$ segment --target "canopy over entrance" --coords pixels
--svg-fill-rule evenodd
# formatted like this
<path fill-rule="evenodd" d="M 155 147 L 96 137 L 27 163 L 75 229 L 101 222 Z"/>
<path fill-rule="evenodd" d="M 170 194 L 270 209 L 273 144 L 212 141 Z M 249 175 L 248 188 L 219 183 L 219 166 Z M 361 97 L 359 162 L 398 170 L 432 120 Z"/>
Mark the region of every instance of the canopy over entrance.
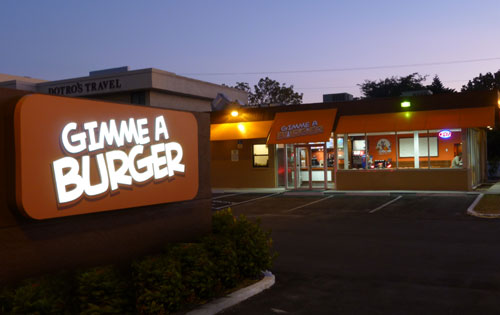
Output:
<path fill-rule="evenodd" d="M 328 109 L 324 110 L 316 110 L 289 112 L 277 112 L 268 137 L 267 144 L 305 143 L 312 142 L 325 142 L 329 140 L 337 111 L 336 109 Z"/>

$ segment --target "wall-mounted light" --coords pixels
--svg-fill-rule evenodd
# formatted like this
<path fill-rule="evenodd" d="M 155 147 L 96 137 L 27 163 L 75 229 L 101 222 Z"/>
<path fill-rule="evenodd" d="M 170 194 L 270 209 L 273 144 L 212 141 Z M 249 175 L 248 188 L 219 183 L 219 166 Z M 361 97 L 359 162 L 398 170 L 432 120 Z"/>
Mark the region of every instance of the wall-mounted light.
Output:
<path fill-rule="evenodd" d="M 410 101 L 403 101 L 402 103 L 401 101 L 401 106 L 402 108 L 406 108 L 411 107 L 411 105 Z"/>
<path fill-rule="evenodd" d="M 244 125 L 240 123 L 239 125 L 238 123 L 238 128 L 240 132 L 245 132 L 245 126 Z"/>
<path fill-rule="evenodd" d="M 237 110 L 233 110 L 231 113 L 232 118 L 233 117 L 237 117 L 239 114 Z"/>
<path fill-rule="evenodd" d="M 496 102 L 498 103 L 498 107 L 500 108 L 500 99 Z"/>

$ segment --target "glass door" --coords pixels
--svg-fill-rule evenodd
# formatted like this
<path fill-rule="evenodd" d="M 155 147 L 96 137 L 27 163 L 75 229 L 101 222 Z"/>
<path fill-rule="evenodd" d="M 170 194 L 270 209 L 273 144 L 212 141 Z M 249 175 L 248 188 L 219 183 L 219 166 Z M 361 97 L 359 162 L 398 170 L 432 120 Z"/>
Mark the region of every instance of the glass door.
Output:
<path fill-rule="evenodd" d="M 334 166 L 334 162 L 335 152 L 333 146 L 333 141 L 330 146 L 325 142 L 321 143 L 299 144 L 294 145 L 290 144 L 286 145 L 285 171 L 286 177 L 286 189 L 324 189 L 333 188 Z"/>
<path fill-rule="evenodd" d="M 295 189 L 312 189 L 311 176 L 311 159 L 312 161 L 311 154 L 311 150 L 309 146 L 295 146 L 296 160 L 296 176 Z"/>

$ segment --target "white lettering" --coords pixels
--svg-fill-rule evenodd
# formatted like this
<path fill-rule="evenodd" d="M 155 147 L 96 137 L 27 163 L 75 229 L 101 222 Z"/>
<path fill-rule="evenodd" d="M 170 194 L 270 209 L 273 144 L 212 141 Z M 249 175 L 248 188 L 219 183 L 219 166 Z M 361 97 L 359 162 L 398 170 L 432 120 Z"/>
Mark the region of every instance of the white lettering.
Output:
<path fill-rule="evenodd" d="M 166 143 L 165 146 L 166 157 L 168 168 L 168 173 L 169 177 L 174 175 L 174 171 L 184 173 L 186 167 L 182 164 L 180 164 L 181 160 L 182 160 L 183 152 L 182 148 L 180 144 L 176 142 L 169 142 L 171 143 Z M 175 157 L 176 158 L 172 158 L 172 151 L 176 151 L 177 153 Z"/>
<path fill-rule="evenodd" d="M 84 190 L 84 185 L 82 177 L 78 174 L 79 172 L 79 166 L 78 162 L 75 158 L 69 157 L 64 157 L 53 162 L 53 169 L 56 185 L 58 201 L 60 204 L 69 202 L 73 201 L 77 199 L 83 194 Z M 67 187 L 72 185 L 76 186 L 72 189 L 67 191 Z M 69 171 L 65 173 L 64 170 L 69 168 Z"/>
<path fill-rule="evenodd" d="M 168 175 L 167 162 L 166 156 L 159 156 L 158 153 L 165 151 L 165 147 L 163 143 L 159 143 L 151 146 L 151 154 L 153 165 L 154 175 L 154 179 L 157 180 L 162 178 Z M 163 168 L 159 168 L 164 165 L 166 166 Z"/>
<path fill-rule="evenodd" d="M 87 196 L 94 196 L 99 195 L 107 191 L 109 187 L 108 173 L 107 172 L 106 163 L 103 153 L 96 155 L 97 163 L 98 170 L 100 175 L 101 183 L 96 185 L 91 185 L 90 180 L 90 157 L 87 155 L 82 157 L 82 174 L 84 185 L 84 191 Z"/>
<path fill-rule="evenodd" d="M 128 186 L 132 185 L 132 179 L 130 175 L 126 175 L 128 168 L 128 157 L 126 153 L 120 150 L 114 150 L 106 153 L 106 158 L 110 182 L 111 190 L 117 190 L 119 184 L 128 185 Z M 121 164 L 117 170 L 114 161 L 121 161 Z"/>
<path fill-rule="evenodd" d="M 157 116 L 155 120 L 155 141 L 159 141 L 160 140 L 160 136 L 162 133 L 164 138 L 166 141 L 169 137 L 165 121 L 163 116 Z"/>
<path fill-rule="evenodd" d="M 86 134 L 82 132 L 82 133 L 75 134 L 71 136 L 71 142 L 69 141 L 68 136 L 70 132 L 77 129 L 77 123 L 71 122 L 66 125 L 63 129 L 61 134 L 61 138 L 63 145 L 65 149 L 68 153 L 76 154 L 81 152 L 85 150 L 86 146 L 85 138 L 86 140 Z M 74 145 L 70 142 L 79 143 L 76 145 Z"/>

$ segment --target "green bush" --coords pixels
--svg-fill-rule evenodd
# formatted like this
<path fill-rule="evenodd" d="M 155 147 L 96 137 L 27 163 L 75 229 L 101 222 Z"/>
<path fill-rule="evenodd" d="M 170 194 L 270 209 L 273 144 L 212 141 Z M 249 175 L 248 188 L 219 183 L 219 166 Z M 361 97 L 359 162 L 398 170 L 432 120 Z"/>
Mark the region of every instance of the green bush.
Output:
<path fill-rule="evenodd" d="M 4 290 L 2 301 L 2 314 L 75 314 L 74 304 L 72 303 L 72 284 L 69 277 L 65 274 L 59 275 L 46 276 L 36 279 L 29 279 L 25 280 L 15 288 L 10 290 Z"/>
<path fill-rule="evenodd" d="M 115 266 L 103 266 L 81 272 L 76 276 L 77 284 L 77 291 L 80 309 L 80 314 L 128 314 L 133 313 L 134 304 L 132 302 L 134 298 L 132 285 L 129 278 L 126 273 L 117 271 Z"/>
<path fill-rule="evenodd" d="M 187 304 L 197 303 L 203 300 L 213 297 L 217 282 L 214 276 L 215 271 L 214 264 L 210 259 L 207 251 L 201 243 L 181 243 L 168 248 L 167 253 L 168 257 L 180 262 L 181 267 L 182 281 L 184 288 L 184 299 Z"/>
<path fill-rule="evenodd" d="M 132 264 L 134 277 L 134 281 L 136 293 L 136 309 L 139 314 L 166 314 L 178 310 L 182 304 L 182 293 L 184 290 L 182 283 L 182 276 L 179 262 L 163 255 L 160 255 L 152 257 L 148 257 Z"/>
<path fill-rule="evenodd" d="M 210 234 L 202 239 L 202 243 L 214 265 L 214 276 L 217 282 L 217 291 L 221 293 L 225 290 L 235 287 L 240 279 L 238 271 L 238 264 L 237 255 L 234 247 L 234 243 L 229 239 L 219 235 Z"/>
<path fill-rule="evenodd" d="M 271 232 L 263 230 L 260 226 L 260 221 L 254 222 L 248 220 L 245 216 L 241 216 L 237 219 L 234 217 L 230 208 L 220 211 L 213 216 L 213 233 L 216 235 L 221 235 L 228 239 L 232 240 L 237 257 L 237 262 L 240 276 L 244 278 L 249 277 L 251 278 L 259 276 L 261 271 L 271 269 L 273 261 L 276 255 L 272 249 L 272 245 Z"/>
<path fill-rule="evenodd" d="M 0 288 L 0 314 L 127 314 L 131 313 L 148 314 L 166 314 L 180 310 L 183 306 L 191 306 L 237 286 L 244 278 L 257 278 L 262 270 L 270 269 L 275 255 L 272 250 L 270 232 L 263 231 L 259 222 L 253 222 L 242 216 L 236 219 L 230 209 L 215 213 L 213 217 L 213 233 L 202 238 L 199 243 L 181 243 L 168 246 L 163 254 L 143 258 L 131 264 L 130 270 L 119 270 L 114 266 L 103 266 L 81 271 L 75 274 L 63 273 L 24 281 L 12 288 Z"/>

